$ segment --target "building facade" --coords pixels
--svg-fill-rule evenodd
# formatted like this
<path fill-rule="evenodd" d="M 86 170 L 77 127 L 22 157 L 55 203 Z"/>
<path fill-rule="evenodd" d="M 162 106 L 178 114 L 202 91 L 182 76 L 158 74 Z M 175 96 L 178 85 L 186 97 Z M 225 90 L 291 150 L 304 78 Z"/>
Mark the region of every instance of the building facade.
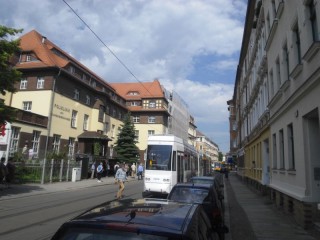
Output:
<path fill-rule="evenodd" d="M 107 158 L 112 157 L 112 151 L 108 147 L 108 142 L 116 140 L 118 130 L 122 122 L 124 116 L 128 111 L 123 98 L 108 84 L 101 78 L 39 33 L 34 30 L 20 37 L 20 55 L 16 57 L 15 67 L 22 72 L 22 79 L 16 86 L 17 92 L 13 94 L 9 93 L 2 97 L 7 105 L 18 110 L 18 116 L 16 121 L 12 123 L 12 137 L 10 145 L 10 156 L 20 152 L 25 146 L 32 154 L 32 159 L 43 159 L 50 153 L 64 153 L 70 159 L 75 159 L 76 154 L 98 155 Z"/>
<path fill-rule="evenodd" d="M 320 221 L 320 214 L 317 206 L 320 202 L 320 162 L 318 158 L 320 151 L 320 135 L 319 118 L 320 96 L 320 54 L 319 50 L 320 36 L 319 28 L 320 20 L 320 6 L 318 0 L 294 0 L 290 1 L 278 0 L 262 0 L 258 1 L 250 0 L 248 4 L 247 13 L 233 99 L 236 114 L 237 128 L 237 156 L 240 162 L 239 174 L 262 190 L 268 189 L 271 198 L 278 207 L 291 214 L 300 225 L 306 228 L 312 227 L 314 223 Z"/>

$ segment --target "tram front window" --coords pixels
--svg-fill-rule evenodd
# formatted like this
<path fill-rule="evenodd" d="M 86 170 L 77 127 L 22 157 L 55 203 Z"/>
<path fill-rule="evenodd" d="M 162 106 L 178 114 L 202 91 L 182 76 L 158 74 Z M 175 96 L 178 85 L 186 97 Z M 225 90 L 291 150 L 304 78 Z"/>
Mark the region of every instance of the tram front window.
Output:
<path fill-rule="evenodd" d="M 172 169 L 171 168 L 172 146 L 168 145 L 148 145 L 147 155 L 146 170 L 164 170 L 169 171 Z"/>

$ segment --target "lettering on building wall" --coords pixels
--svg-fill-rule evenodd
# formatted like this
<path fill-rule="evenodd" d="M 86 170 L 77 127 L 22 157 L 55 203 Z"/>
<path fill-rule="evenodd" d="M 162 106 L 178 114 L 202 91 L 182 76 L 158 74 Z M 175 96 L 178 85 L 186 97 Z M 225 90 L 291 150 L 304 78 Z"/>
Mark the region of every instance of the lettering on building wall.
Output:
<path fill-rule="evenodd" d="M 58 110 L 58 111 L 57 115 L 56 113 L 54 113 L 51 115 L 61 119 L 69 121 L 71 120 L 69 115 L 71 111 L 70 108 L 65 107 L 57 104 L 54 104 L 54 108 Z M 65 113 L 68 113 L 68 116 L 64 116 Z"/>

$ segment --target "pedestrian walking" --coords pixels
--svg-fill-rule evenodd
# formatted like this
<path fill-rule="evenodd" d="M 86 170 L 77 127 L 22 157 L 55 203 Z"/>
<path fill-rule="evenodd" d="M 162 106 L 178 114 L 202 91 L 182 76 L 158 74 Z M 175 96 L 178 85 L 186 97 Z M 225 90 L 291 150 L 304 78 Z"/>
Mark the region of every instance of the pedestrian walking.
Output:
<path fill-rule="evenodd" d="M 1 181 L 0 183 L 4 185 L 6 187 L 8 187 L 7 183 L 6 179 L 7 180 L 8 173 L 9 173 L 6 165 L 5 164 L 5 158 L 3 157 L 1 158 L 0 167 L 0 181 Z"/>
<path fill-rule="evenodd" d="M 93 179 L 95 175 L 96 167 L 95 168 L 96 163 L 94 161 L 91 166 L 91 179 Z"/>
<path fill-rule="evenodd" d="M 103 169 L 103 164 L 101 161 L 97 168 L 97 177 L 98 181 L 96 182 L 102 182 L 101 177 L 102 177 Z"/>
<path fill-rule="evenodd" d="M 134 162 L 131 166 L 131 177 L 133 177 L 134 179 L 136 172 L 136 166 Z"/>
<path fill-rule="evenodd" d="M 119 189 L 117 193 L 116 197 L 118 200 L 122 198 L 123 196 L 123 192 L 125 188 L 124 182 L 127 181 L 127 177 L 125 169 L 125 165 L 123 164 L 121 164 L 121 166 L 117 171 L 115 177 L 119 187 Z"/>
<path fill-rule="evenodd" d="M 115 162 L 117 163 L 115 164 L 113 169 L 114 171 L 114 178 L 116 174 L 116 173 L 119 168 L 120 167 L 119 162 Z"/>
<path fill-rule="evenodd" d="M 138 180 L 142 179 L 141 180 L 144 178 L 143 177 L 143 167 L 141 162 L 138 167 L 138 171 L 137 176 L 138 174 Z"/>
<path fill-rule="evenodd" d="M 106 164 L 106 177 L 108 177 L 110 173 L 110 165 L 108 161 Z"/>

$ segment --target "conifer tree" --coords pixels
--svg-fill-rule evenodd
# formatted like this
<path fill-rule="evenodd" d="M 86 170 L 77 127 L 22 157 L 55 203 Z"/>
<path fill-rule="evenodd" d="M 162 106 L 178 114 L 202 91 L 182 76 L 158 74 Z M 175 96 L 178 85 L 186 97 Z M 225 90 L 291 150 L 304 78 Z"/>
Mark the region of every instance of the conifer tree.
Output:
<path fill-rule="evenodd" d="M 0 125 L 4 124 L 6 121 L 11 122 L 15 119 L 15 113 L 13 109 L 5 105 L 1 99 L 1 95 L 5 95 L 7 91 L 14 93 L 16 90 L 14 86 L 15 83 L 20 80 L 21 76 L 21 72 L 14 68 L 13 67 L 11 62 L 12 58 L 15 54 L 19 52 L 19 40 L 10 40 L 9 36 L 13 36 L 22 31 L 21 29 L 16 29 L 10 28 L 0 25 Z"/>
<path fill-rule="evenodd" d="M 125 116 L 123 125 L 121 125 L 122 128 L 118 135 L 118 139 L 115 145 L 115 149 L 117 153 L 117 158 L 118 158 L 120 162 L 124 162 L 129 163 L 137 162 L 139 158 L 139 150 L 137 146 L 136 145 L 137 141 L 135 137 L 135 127 L 131 120 L 131 116 L 128 112 Z"/>

